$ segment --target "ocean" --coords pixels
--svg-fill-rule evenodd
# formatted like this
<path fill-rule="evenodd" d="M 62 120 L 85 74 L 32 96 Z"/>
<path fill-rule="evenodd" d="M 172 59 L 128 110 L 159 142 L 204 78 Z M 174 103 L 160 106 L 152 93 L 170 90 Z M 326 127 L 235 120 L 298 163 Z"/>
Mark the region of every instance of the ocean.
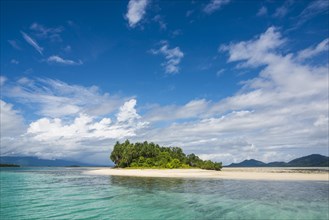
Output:
<path fill-rule="evenodd" d="M 107 176 L 96 176 L 85 174 L 84 171 L 94 168 L 37 167 L 28 167 L 24 168 L 1 168 L 0 175 L 1 182 L 0 189 L 0 220 L 15 219 L 235 219 L 285 219 L 289 220 L 298 219 L 313 220 L 329 219 L 329 182 L 325 181 L 267 181 L 200 179 L 154 178 Z"/>

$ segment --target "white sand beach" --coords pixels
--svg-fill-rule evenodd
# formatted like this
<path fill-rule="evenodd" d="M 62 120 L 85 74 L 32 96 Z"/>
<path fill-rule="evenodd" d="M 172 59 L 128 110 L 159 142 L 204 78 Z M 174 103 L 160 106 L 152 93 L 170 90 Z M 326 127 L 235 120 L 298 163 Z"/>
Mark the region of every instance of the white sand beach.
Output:
<path fill-rule="evenodd" d="M 86 171 L 86 174 L 95 175 L 104 175 L 123 176 L 146 177 L 158 177 L 181 178 L 200 178 L 223 179 L 257 180 L 278 180 L 285 181 L 283 180 L 292 181 L 329 181 L 329 175 L 328 170 L 323 170 L 303 168 L 233 168 L 223 168 L 222 171 L 217 171 L 197 169 L 135 169 L 103 168 L 99 168 L 95 170 Z"/>

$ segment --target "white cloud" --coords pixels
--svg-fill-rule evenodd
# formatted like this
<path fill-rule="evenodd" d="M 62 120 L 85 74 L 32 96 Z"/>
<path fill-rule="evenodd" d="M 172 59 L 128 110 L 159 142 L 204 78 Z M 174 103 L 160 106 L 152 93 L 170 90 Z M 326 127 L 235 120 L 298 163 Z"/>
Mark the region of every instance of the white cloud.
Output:
<path fill-rule="evenodd" d="M 321 42 L 315 47 L 310 47 L 303 50 L 298 53 L 296 59 L 300 61 L 302 61 L 306 59 L 311 58 L 319 54 L 320 53 L 324 52 L 328 52 L 329 50 L 329 37 Z"/>
<path fill-rule="evenodd" d="M 10 138 L 16 136 L 16 135 L 21 133 L 24 128 L 24 122 L 23 118 L 18 111 L 13 109 L 13 105 L 2 100 L 0 100 L 0 110 L 1 108 L 0 115 L 0 119 L 1 127 L 0 125 L 1 133 L 1 139 L 6 138 Z"/>
<path fill-rule="evenodd" d="M 21 150 L 16 151 L 17 148 L 24 148 L 22 136 L 26 130 L 27 126 L 24 124 L 24 120 L 22 116 L 19 111 L 14 109 L 13 105 L 2 100 L 0 100 L 0 134 L 1 132 L 0 139 L 0 156 L 5 155 L 11 154 L 11 153 L 15 154 L 20 152 Z"/>
<path fill-rule="evenodd" d="M 124 114 L 128 111 L 135 111 L 135 115 L 125 115 L 129 117 L 121 118 L 118 115 L 117 122 L 113 123 L 110 118 L 103 118 L 100 120 L 85 114 L 81 114 L 70 123 L 65 123 L 62 119 L 58 118 L 51 119 L 47 118 L 43 118 L 31 123 L 27 131 L 35 140 L 48 143 L 53 145 L 55 143 L 61 143 L 66 146 L 77 145 L 82 141 L 96 141 L 110 139 L 123 139 L 129 137 L 135 136 L 137 130 L 143 128 L 147 123 L 138 121 L 139 117 L 131 103 L 136 103 L 136 100 L 130 100 L 121 107 L 119 115 Z"/>
<path fill-rule="evenodd" d="M 86 114 L 94 116 L 99 116 L 112 113 L 124 102 L 125 98 L 121 98 L 115 95 L 111 96 L 107 93 L 102 94 L 96 86 L 89 87 L 85 87 L 77 85 L 70 85 L 57 80 L 47 79 L 39 79 L 33 80 L 26 78 L 21 78 L 15 83 L 7 83 L 2 89 L 3 96 L 13 98 L 21 103 L 25 104 L 33 109 L 35 113 L 43 116 L 55 118 L 57 117 L 74 116 L 81 114 Z"/>
<path fill-rule="evenodd" d="M 184 56 L 184 53 L 179 49 L 181 48 L 177 47 L 170 49 L 167 41 L 163 41 L 161 42 L 162 46 L 159 49 L 155 50 L 151 50 L 151 53 L 156 55 L 157 54 L 161 54 L 165 56 L 166 62 L 161 65 L 165 66 L 165 72 L 169 74 L 174 74 L 179 72 L 180 70 L 179 66 L 178 65 L 180 64 L 181 60 Z"/>
<path fill-rule="evenodd" d="M 127 20 L 128 18 L 129 25 L 130 27 L 134 27 L 141 21 L 145 14 L 146 8 L 149 3 L 149 0 L 130 0 L 128 4 L 128 5 L 126 16 Z"/>
<path fill-rule="evenodd" d="M 42 25 L 35 22 L 30 27 L 31 30 L 34 31 L 35 36 L 39 37 L 40 38 L 44 38 L 49 39 L 52 41 L 62 41 L 60 34 L 60 33 L 64 31 L 64 27 L 48 28 Z"/>
<path fill-rule="evenodd" d="M 268 11 L 266 7 L 264 6 L 263 6 L 258 10 L 257 15 L 258 16 L 262 16 L 267 15 Z"/>
<path fill-rule="evenodd" d="M 263 65 L 273 58 L 274 53 L 269 53 L 278 49 L 282 45 L 284 44 L 285 40 L 281 38 L 281 34 L 273 27 L 269 27 L 267 31 L 259 36 L 258 40 L 243 41 L 238 43 L 232 43 L 228 45 L 221 45 L 219 49 L 221 51 L 229 51 L 229 62 L 247 60 L 243 65 L 254 66 Z"/>
<path fill-rule="evenodd" d="M 147 123 L 142 121 L 134 108 L 137 100 L 132 99 L 126 102 L 120 109 L 117 119 L 113 122 L 111 118 L 104 118 L 98 119 L 85 114 L 81 114 L 73 119 L 73 121 L 64 120 L 59 118 L 49 119 L 51 118 L 42 118 L 32 122 L 27 130 L 27 135 L 40 145 L 47 146 L 56 147 L 56 148 L 45 150 L 54 152 L 56 154 L 63 150 L 67 152 L 69 150 L 76 151 L 83 147 L 88 154 L 96 153 L 100 150 L 104 151 L 108 151 L 111 146 L 103 147 L 105 143 L 109 143 L 118 140 L 123 140 L 135 136 L 139 130 L 145 127 Z M 136 113 L 134 115 L 126 114 L 127 111 Z M 101 143 L 99 147 L 97 148 L 97 143 Z M 119 116 L 124 114 L 124 117 Z"/>
<path fill-rule="evenodd" d="M 70 60 L 68 59 L 64 59 L 59 56 L 55 55 L 51 56 L 47 59 L 48 64 L 49 63 L 54 63 L 66 65 L 81 65 L 84 63 L 81 60 L 77 61 Z"/>
<path fill-rule="evenodd" d="M 25 155 L 34 156 L 51 159 L 60 158 L 68 158 L 79 159 L 86 162 L 93 163 L 109 163 L 108 154 L 115 141 L 122 140 L 136 136 L 139 131 L 147 126 L 147 122 L 143 121 L 136 111 L 131 103 L 136 103 L 136 100 L 132 99 L 123 104 L 119 111 L 119 115 L 126 111 L 137 113 L 134 115 L 129 115 L 124 118 L 116 118 L 112 119 L 108 117 L 95 117 L 85 114 L 79 114 L 78 116 L 71 118 L 64 117 L 60 118 L 53 118 L 43 117 L 32 122 L 27 126 L 23 123 L 23 119 L 20 115 L 18 111 L 14 110 L 12 105 L 4 102 L 0 99 L 1 109 L 1 155 Z M 96 157 L 96 161 L 91 161 L 85 160 L 86 156 L 91 157 Z"/>
<path fill-rule="evenodd" d="M 139 119 L 140 117 L 137 113 L 136 108 L 135 110 L 136 101 L 135 99 L 131 99 L 131 100 L 124 103 L 124 104 L 120 109 L 119 113 L 117 114 L 117 118 L 118 122 L 123 122 L 127 121 L 131 122 L 136 119 Z"/>
<path fill-rule="evenodd" d="M 203 11 L 209 14 L 210 14 L 218 10 L 223 6 L 229 3 L 232 0 L 212 0 L 204 7 Z"/>
<path fill-rule="evenodd" d="M 25 126 L 22 115 L 11 105 L 1 100 L 1 155 L 25 155 L 34 156 L 51 159 L 57 158 L 76 159 L 91 163 L 109 163 L 108 154 L 115 141 L 133 137 L 146 128 L 148 124 L 137 112 L 135 108 L 137 101 L 134 99 L 127 99 L 100 93 L 97 87 L 85 87 L 74 85 L 69 85 L 61 81 L 48 79 L 31 79 L 24 77 L 15 82 L 9 81 L 2 88 L 2 93 L 4 97 L 14 100 L 24 107 L 24 111 L 37 113 L 33 117 L 37 118 Z M 96 158 L 96 161 L 89 161 L 85 158 Z M 2 82 L 6 78 L 2 76 Z M 33 107 L 33 111 L 28 109 Z M 38 119 L 38 114 L 42 115 Z"/>
<path fill-rule="evenodd" d="M 23 37 L 26 41 L 29 44 L 42 55 L 43 55 L 43 48 L 39 46 L 39 44 L 33 39 L 28 35 L 22 31 L 21 32 L 21 33 Z"/>

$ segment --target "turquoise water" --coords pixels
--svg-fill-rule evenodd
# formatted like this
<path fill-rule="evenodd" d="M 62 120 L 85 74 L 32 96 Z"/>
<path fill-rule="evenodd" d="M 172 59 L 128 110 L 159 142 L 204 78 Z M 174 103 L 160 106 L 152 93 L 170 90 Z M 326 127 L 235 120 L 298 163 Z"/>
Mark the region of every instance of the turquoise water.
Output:
<path fill-rule="evenodd" d="M 296 182 L 229 180 L 206 180 L 128 177 L 95 176 L 87 175 L 82 172 L 88 168 L 2 168 L 0 174 L 1 181 L 0 220 L 11 219 L 290 219 L 329 219 L 329 213 L 328 207 L 329 201 L 329 182 L 316 182 L 300 181 Z"/>

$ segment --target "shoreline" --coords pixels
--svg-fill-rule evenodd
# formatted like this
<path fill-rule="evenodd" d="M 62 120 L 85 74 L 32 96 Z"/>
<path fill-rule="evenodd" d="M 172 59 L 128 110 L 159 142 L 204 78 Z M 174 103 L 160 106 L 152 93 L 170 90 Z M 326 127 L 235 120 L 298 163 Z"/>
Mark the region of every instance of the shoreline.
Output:
<path fill-rule="evenodd" d="M 222 171 L 218 171 L 197 169 L 133 169 L 111 168 L 104 168 L 87 171 L 84 173 L 91 175 L 119 176 L 142 177 L 150 177 L 173 178 L 207 179 L 220 179 L 243 180 L 269 180 L 292 181 L 329 181 L 329 174 L 328 170 L 323 170 L 323 172 L 319 172 L 318 170 L 306 169 L 301 168 L 297 169 L 291 169 L 269 168 L 264 169 L 262 168 L 227 168 L 223 167 Z"/>

